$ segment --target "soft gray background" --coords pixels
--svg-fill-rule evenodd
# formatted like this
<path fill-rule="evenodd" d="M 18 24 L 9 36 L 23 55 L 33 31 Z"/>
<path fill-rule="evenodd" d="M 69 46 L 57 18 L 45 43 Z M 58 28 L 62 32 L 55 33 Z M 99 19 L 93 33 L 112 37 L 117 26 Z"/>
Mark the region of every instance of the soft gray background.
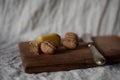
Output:
<path fill-rule="evenodd" d="M 120 18 L 120 0 L 0 0 L 0 80 L 120 80 L 120 64 L 113 65 L 109 66 L 93 68 L 85 69 L 72 70 L 68 71 L 52 72 L 46 73 L 46 72 L 38 74 L 27 74 L 23 72 L 22 64 L 20 56 L 18 47 L 18 43 L 19 41 L 32 40 L 36 38 L 36 36 L 50 33 L 55 32 L 56 32 L 62 36 L 67 32 L 70 31 L 76 32 L 80 37 L 83 33 L 90 33 L 95 36 L 98 35 L 106 35 L 113 34 L 120 35 L 120 22 L 119 24 Z"/>

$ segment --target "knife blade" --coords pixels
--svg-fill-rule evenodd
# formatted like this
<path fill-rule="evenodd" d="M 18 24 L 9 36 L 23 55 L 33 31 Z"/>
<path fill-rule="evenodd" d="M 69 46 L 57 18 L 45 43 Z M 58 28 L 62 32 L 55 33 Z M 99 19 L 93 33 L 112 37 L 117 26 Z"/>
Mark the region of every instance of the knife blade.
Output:
<path fill-rule="evenodd" d="M 106 59 L 105 58 L 97 49 L 94 45 L 93 43 L 95 42 L 92 40 L 91 34 L 83 34 L 82 36 L 82 40 L 87 43 L 88 43 L 88 47 L 89 47 L 92 53 L 94 61 L 97 65 L 104 65 L 106 63 Z"/>

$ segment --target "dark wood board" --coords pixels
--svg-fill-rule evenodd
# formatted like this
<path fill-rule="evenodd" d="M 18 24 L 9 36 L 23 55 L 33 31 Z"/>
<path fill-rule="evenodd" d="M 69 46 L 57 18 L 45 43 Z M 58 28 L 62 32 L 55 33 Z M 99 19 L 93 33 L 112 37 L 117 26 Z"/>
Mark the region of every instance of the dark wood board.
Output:
<path fill-rule="evenodd" d="M 46 55 L 42 53 L 39 54 L 41 55 L 32 55 L 34 54 L 30 52 L 29 47 L 29 42 L 21 42 L 19 43 L 20 53 L 21 57 L 25 72 L 28 73 L 34 73 L 47 72 L 60 71 L 64 71 L 74 69 L 88 68 L 97 66 L 99 65 L 96 65 L 92 57 L 92 55 L 91 51 L 86 45 L 86 43 L 82 42 L 81 41 L 79 45 L 76 49 L 72 50 L 60 50 L 55 53 L 57 54 L 50 55 Z M 103 56 L 107 59 L 107 63 L 104 65 L 119 63 L 120 61 L 120 37 L 113 35 L 109 36 L 98 36 L 93 38 L 95 46 L 96 46 Z"/>

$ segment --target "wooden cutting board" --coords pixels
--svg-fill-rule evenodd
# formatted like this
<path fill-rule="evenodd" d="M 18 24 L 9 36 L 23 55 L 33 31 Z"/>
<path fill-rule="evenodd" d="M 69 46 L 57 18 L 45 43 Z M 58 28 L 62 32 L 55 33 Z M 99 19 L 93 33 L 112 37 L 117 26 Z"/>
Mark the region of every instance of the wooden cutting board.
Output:
<path fill-rule="evenodd" d="M 23 63 L 24 69 L 26 73 L 35 73 L 57 71 L 61 71 L 75 69 L 86 68 L 98 66 L 99 65 L 96 65 L 93 59 L 91 51 L 87 46 L 87 44 L 81 41 L 79 46 L 74 50 L 60 50 L 55 53 L 57 54 L 50 55 L 46 55 L 41 52 L 40 55 L 32 55 L 34 54 L 30 52 L 29 47 L 29 42 L 20 42 L 19 45 L 21 58 Z M 105 65 L 112 64 L 120 62 L 120 37 L 113 35 L 109 36 L 98 36 L 93 38 L 95 46 L 96 46 L 101 53 L 106 58 L 107 62 Z"/>

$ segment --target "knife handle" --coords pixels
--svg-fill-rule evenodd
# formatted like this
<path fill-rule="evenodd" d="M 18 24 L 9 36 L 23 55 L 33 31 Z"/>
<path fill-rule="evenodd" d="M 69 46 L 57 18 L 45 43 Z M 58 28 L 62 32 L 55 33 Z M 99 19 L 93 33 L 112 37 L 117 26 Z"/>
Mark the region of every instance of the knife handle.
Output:
<path fill-rule="evenodd" d="M 97 49 L 93 44 L 89 43 L 88 46 L 91 50 L 93 55 L 93 58 L 96 64 L 99 65 L 104 65 L 106 63 L 106 59 L 105 58 Z"/>

